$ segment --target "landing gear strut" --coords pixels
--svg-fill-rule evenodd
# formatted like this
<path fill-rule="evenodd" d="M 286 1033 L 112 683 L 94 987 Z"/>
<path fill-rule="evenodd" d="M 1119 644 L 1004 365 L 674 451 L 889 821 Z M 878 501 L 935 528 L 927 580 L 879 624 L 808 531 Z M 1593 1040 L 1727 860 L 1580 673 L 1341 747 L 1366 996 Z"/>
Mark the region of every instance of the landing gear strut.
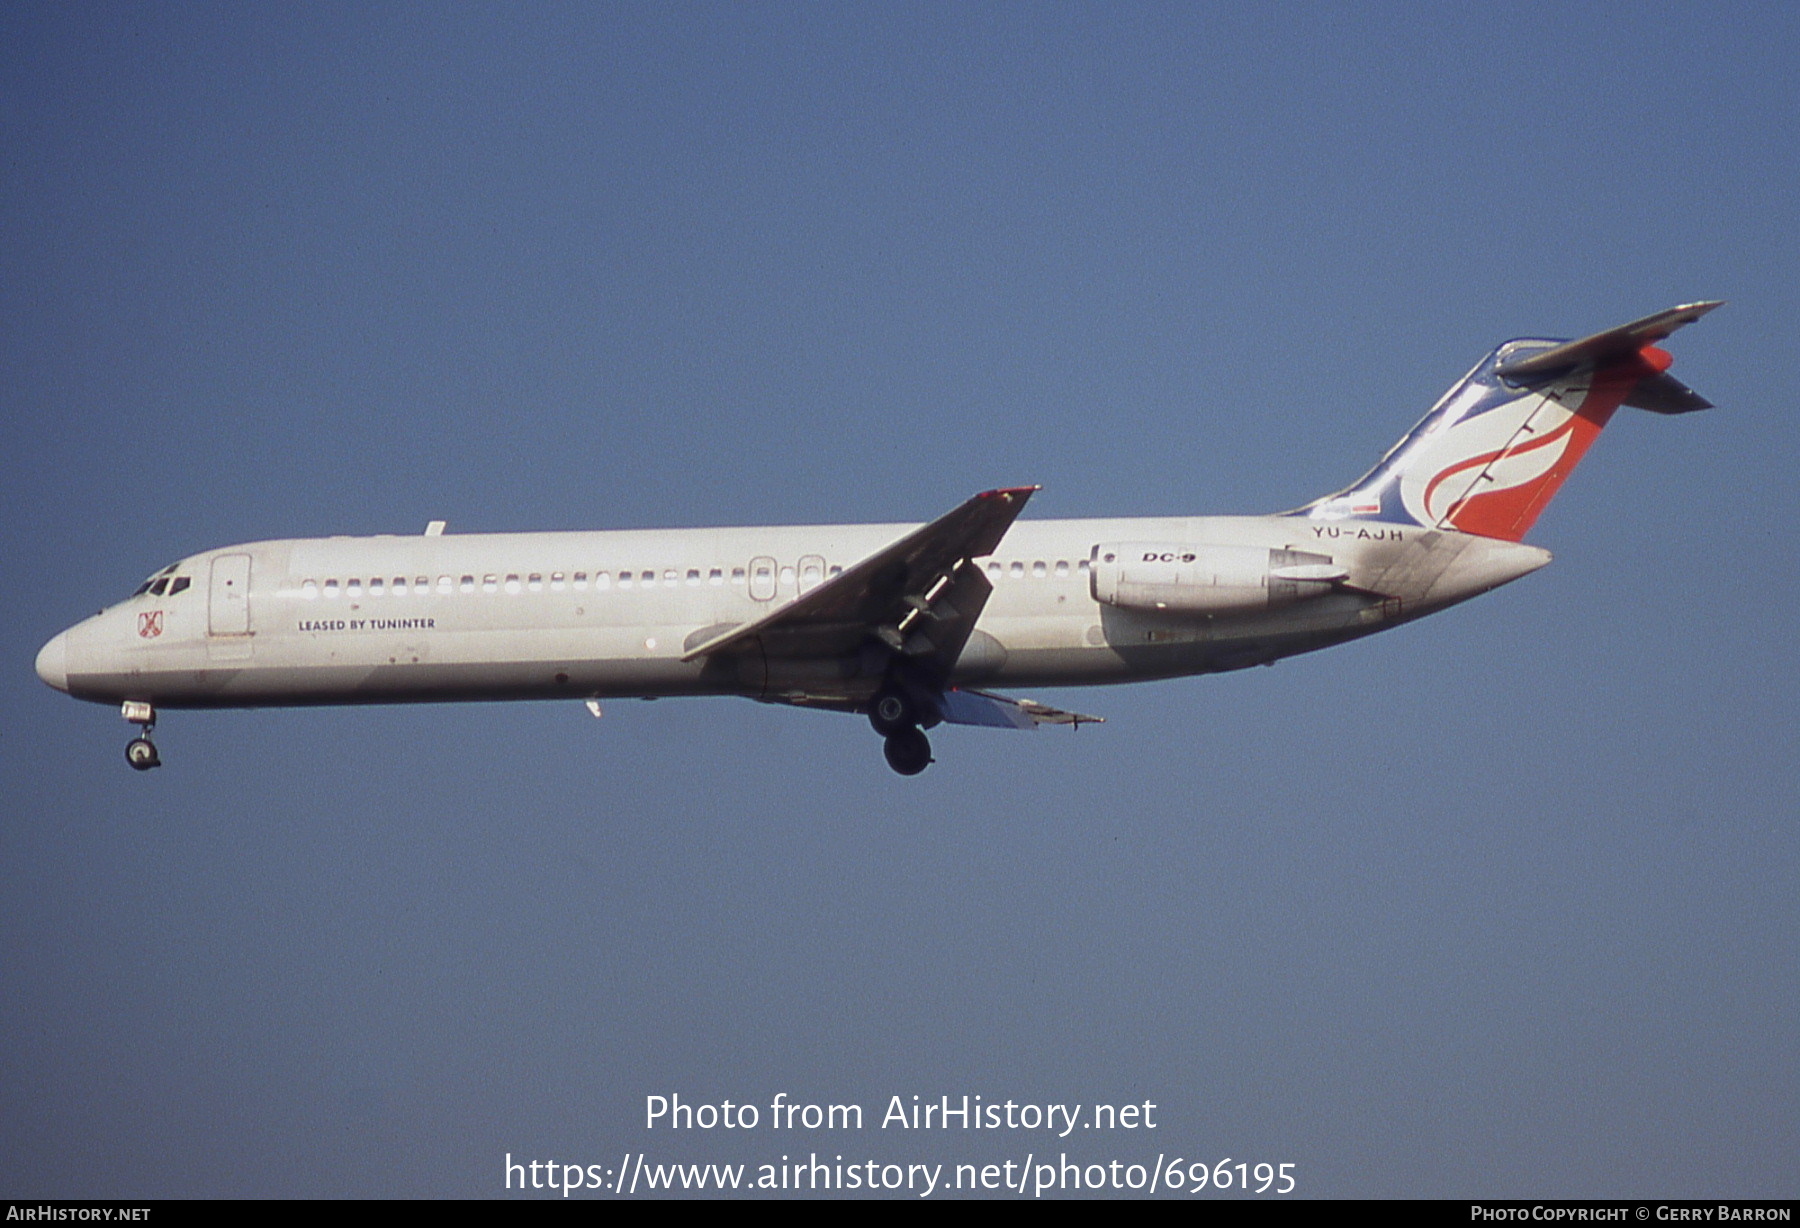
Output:
<path fill-rule="evenodd" d="M 125 701 L 121 710 L 124 719 L 141 726 L 141 734 L 127 743 L 125 754 L 128 764 L 135 770 L 146 771 L 161 765 L 159 753 L 150 736 L 155 726 L 155 713 L 152 705 L 142 701 Z"/>

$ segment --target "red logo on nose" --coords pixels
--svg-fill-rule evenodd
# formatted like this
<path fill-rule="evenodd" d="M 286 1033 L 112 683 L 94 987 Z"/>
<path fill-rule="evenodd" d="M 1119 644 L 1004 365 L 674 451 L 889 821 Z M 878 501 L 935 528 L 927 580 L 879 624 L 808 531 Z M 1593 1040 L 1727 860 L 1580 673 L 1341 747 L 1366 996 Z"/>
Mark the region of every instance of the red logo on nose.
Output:
<path fill-rule="evenodd" d="M 163 628 L 163 611 L 158 610 L 149 612 L 140 613 L 138 619 L 138 634 L 144 638 L 153 638 L 161 635 Z"/>

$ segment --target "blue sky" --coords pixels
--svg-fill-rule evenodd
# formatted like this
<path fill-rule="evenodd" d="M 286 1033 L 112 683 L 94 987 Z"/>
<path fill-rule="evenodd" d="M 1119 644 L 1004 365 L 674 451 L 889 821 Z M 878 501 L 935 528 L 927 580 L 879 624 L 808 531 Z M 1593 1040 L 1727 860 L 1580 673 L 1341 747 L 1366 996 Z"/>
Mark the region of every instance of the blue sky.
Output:
<path fill-rule="evenodd" d="M 14 584 L 0 645 L 0 1191 L 10 1196 L 499 1195 L 503 1155 L 610 1164 L 623 1152 L 758 1164 L 790 1145 L 765 1134 L 647 1134 L 643 1098 L 886 1102 L 890 1094 L 1160 1104 L 1157 1131 L 1080 1146 L 1095 1161 L 1179 1154 L 1295 1162 L 1305 1195 L 1792 1197 L 1800 1134 L 1793 522 L 1799 20 L 1789 6 L 1071 6 L 21 6 L 0 12 L 0 537 Z M 48 691 L 30 670 L 41 642 L 185 553 L 263 537 L 415 531 L 435 517 L 462 531 L 927 519 L 987 486 L 1041 482 L 1033 517 L 1278 511 L 1353 479 L 1491 345 L 1514 335 L 1573 336 L 1712 296 L 1730 305 L 1673 339 L 1677 373 L 1720 407 L 1678 419 L 1622 414 L 1532 534 L 1558 561 L 1518 584 L 1426 622 L 1267 671 L 1043 697 L 1110 718 L 1075 735 L 951 731 L 922 778 L 892 778 L 863 722 L 726 700 L 613 705 L 598 725 L 575 704 L 173 714 L 159 726 L 165 769 L 131 774 L 117 715 Z M 1004 1162 L 1049 1141 L 868 1131 L 792 1144 L 876 1159 Z"/>

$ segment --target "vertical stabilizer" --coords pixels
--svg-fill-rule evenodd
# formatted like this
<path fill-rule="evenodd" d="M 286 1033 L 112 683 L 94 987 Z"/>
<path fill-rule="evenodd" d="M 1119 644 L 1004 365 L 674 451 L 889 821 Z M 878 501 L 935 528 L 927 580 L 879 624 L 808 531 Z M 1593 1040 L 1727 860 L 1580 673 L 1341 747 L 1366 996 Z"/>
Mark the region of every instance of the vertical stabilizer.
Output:
<path fill-rule="evenodd" d="M 1513 541 L 1521 540 L 1622 403 L 1670 414 L 1705 408 L 1710 404 L 1665 373 L 1673 358 L 1653 344 L 1721 304 L 1709 301 L 1680 307 L 1577 341 L 1518 339 L 1498 347 L 1444 396 L 1426 417 L 1364 478 L 1346 490 L 1308 505 L 1296 514 L 1322 520 L 1365 519 L 1407 523 Z"/>

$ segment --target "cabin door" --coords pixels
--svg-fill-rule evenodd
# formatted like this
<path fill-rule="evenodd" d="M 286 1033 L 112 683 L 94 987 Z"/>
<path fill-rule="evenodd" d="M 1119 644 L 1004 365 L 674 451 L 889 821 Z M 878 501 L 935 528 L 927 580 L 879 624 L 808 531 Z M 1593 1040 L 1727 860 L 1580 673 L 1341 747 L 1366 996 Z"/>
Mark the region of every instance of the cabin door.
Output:
<path fill-rule="evenodd" d="M 248 636 L 250 632 L 249 590 L 250 586 L 251 556 L 244 554 L 230 554 L 217 557 L 212 561 L 208 611 L 208 627 L 210 636 Z"/>

